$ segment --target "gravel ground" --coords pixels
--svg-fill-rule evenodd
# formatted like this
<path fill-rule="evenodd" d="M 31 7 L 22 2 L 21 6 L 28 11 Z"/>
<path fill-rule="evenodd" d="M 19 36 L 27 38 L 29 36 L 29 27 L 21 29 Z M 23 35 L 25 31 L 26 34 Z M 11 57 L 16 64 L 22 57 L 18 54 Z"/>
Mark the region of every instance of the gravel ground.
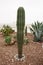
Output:
<path fill-rule="evenodd" d="M 32 34 L 28 33 L 27 37 L 29 38 L 29 43 L 27 45 L 23 45 L 23 54 L 25 54 L 25 60 L 23 61 L 16 61 L 14 57 L 18 52 L 17 51 L 17 44 L 16 44 L 9 46 L 5 46 L 5 44 L 3 36 L 0 34 L 0 65 L 43 65 L 43 50 L 42 46 L 43 42 L 35 42 L 31 41 L 33 40 L 33 38 Z"/>

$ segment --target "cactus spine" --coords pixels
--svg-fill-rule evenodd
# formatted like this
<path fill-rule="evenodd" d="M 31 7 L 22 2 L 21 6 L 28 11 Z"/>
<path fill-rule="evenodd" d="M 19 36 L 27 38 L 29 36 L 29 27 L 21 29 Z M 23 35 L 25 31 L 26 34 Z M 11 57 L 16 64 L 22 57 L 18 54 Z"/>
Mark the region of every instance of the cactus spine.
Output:
<path fill-rule="evenodd" d="M 25 20 L 25 12 L 23 7 L 19 7 L 17 13 L 17 37 L 18 49 L 18 57 L 21 58 L 22 58 L 22 51 L 24 40 L 24 32 Z"/>
<path fill-rule="evenodd" d="M 26 25 L 25 32 L 25 36 L 27 36 L 27 27 Z"/>

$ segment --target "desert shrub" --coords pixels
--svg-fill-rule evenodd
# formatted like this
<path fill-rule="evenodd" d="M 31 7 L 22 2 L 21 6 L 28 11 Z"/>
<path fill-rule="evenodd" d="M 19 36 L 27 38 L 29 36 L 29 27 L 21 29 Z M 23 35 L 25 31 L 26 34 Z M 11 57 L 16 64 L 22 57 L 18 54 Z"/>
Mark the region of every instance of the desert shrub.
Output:
<path fill-rule="evenodd" d="M 38 21 L 36 22 L 35 23 L 31 25 L 30 30 L 33 34 L 34 36 L 34 41 L 39 42 L 37 41 L 41 41 L 43 34 L 43 23 L 39 23 Z"/>
<path fill-rule="evenodd" d="M 24 40 L 24 44 L 28 44 L 29 42 L 28 38 L 25 37 Z"/>
<path fill-rule="evenodd" d="M 5 38 L 5 42 L 9 45 L 11 42 L 11 36 L 6 36 Z"/>
<path fill-rule="evenodd" d="M 6 27 L 4 24 L 1 30 L 2 34 L 5 36 L 11 35 L 9 34 L 15 31 L 14 30 L 13 31 L 11 27 L 7 25 Z"/>

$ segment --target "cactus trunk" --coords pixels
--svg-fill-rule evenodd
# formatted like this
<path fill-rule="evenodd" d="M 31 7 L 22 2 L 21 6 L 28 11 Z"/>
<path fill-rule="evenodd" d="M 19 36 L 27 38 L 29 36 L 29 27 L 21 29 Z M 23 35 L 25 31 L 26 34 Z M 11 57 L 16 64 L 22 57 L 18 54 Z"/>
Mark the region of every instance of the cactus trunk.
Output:
<path fill-rule="evenodd" d="M 22 58 L 22 52 L 24 40 L 24 32 L 25 20 L 25 12 L 23 7 L 19 7 L 21 8 L 18 8 L 17 15 L 17 37 L 18 49 L 18 57 L 21 58 Z"/>
<path fill-rule="evenodd" d="M 21 34 L 21 32 L 16 35 L 20 35 L 16 37 L 18 37 L 18 57 L 21 58 L 22 57 L 22 53 L 23 43 L 23 34 L 24 36 L 23 31 Z"/>

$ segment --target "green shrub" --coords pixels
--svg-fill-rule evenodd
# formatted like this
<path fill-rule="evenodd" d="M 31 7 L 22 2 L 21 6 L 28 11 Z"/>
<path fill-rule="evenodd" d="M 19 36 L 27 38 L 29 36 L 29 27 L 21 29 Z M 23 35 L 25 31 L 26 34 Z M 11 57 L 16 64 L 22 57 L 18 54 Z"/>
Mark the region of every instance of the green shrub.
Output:
<path fill-rule="evenodd" d="M 5 42 L 9 45 L 11 42 L 11 36 L 6 36 L 5 38 Z"/>
<path fill-rule="evenodd" d="M 30 30 L 33 34 L 34 36 L 34 41 L 39 42 L 37 41 L 41 41 L 43 34 L 43 23 L 39 23 L 38 21 L 36 22 L 35 23 L 31 25 Z"/>
<path fill-rule="evenodd" d="M 13 31 L 11 27 L 7 25 L 6 27 L 4 24 L 1 30 L 2 34 L 5 36 L 11 35 L 9 34 L 15 31 L 14 30 Z"/>

